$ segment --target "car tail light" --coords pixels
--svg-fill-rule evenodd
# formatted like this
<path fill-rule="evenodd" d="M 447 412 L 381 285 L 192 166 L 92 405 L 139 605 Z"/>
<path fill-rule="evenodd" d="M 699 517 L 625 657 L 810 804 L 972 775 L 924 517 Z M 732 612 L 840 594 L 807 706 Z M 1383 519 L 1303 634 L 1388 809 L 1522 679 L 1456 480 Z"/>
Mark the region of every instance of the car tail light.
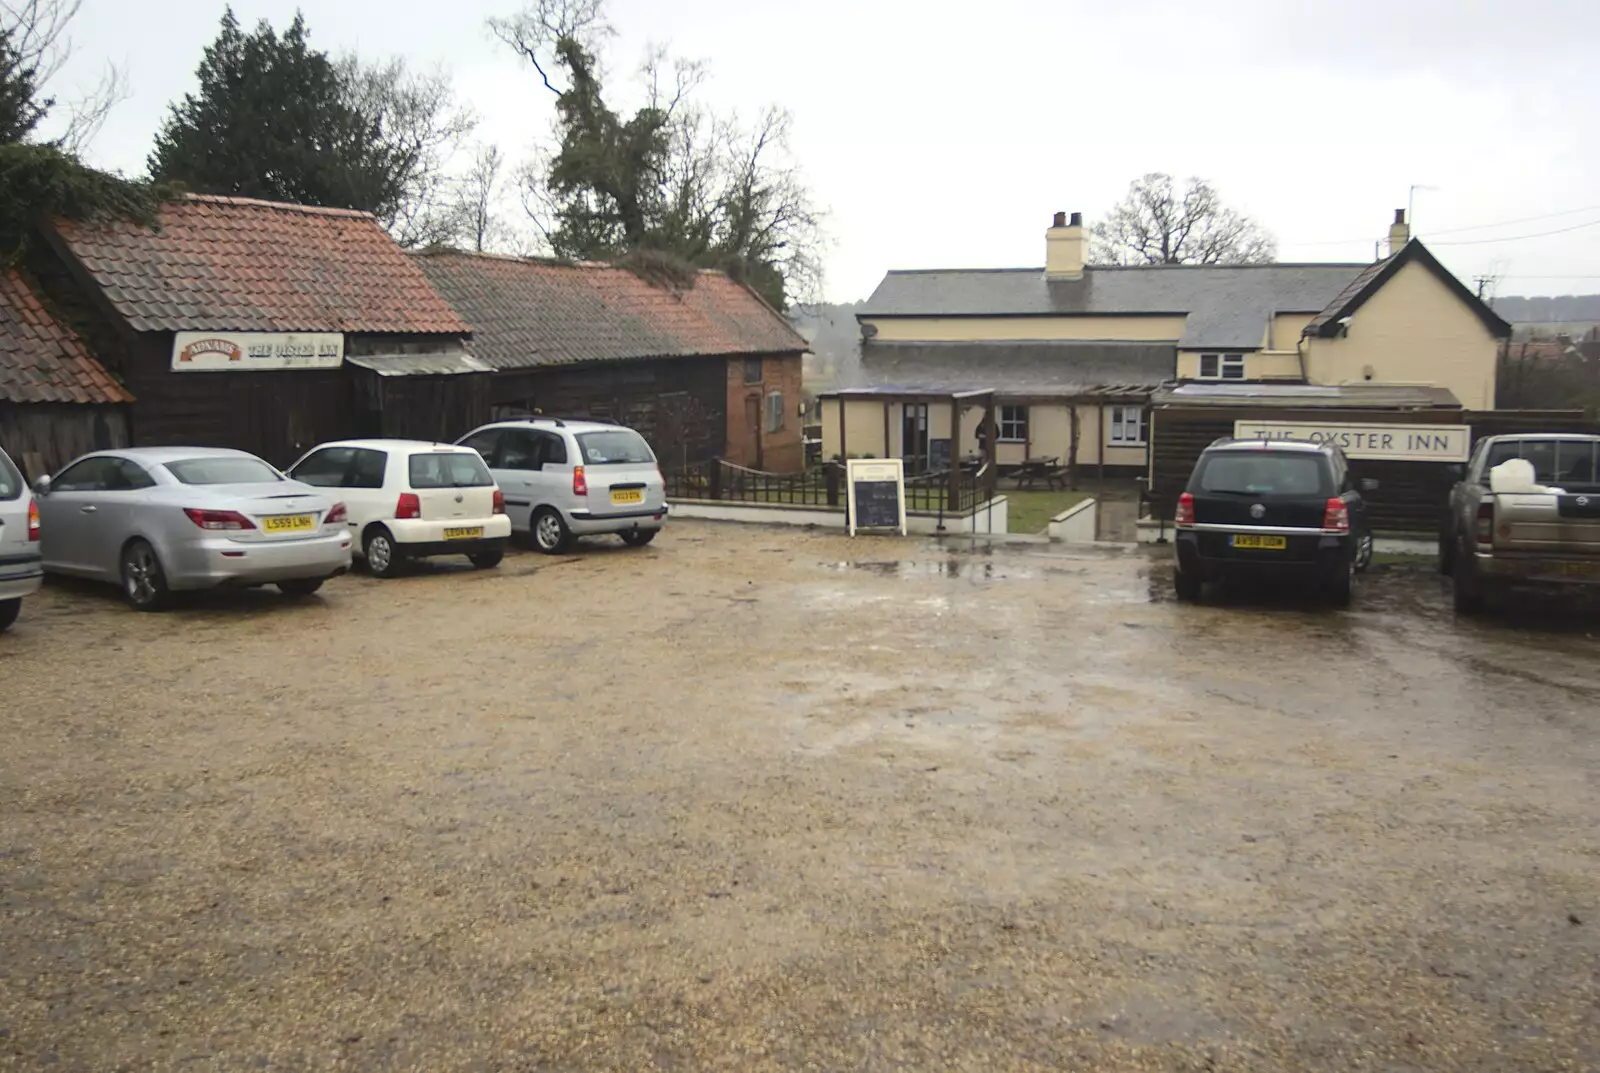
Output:
<path fill-rule="evenodd" d="M 502 490 L 496 488 L 493 492 L 492 514 L 501 515 L 506 513 L 504 494 Z"/>
<path fill-rule="evenodd" d="M 38 542 L 40 538 L 40 515 L 37 502 L 29 499 L 27 538 L 29 542 Z"/>
<path fill-rule="evenodd" d="M 239 531 L 257 528 L 250 519 L 235 511 L 185 508 L 184 513 L 200 528 L 213 531 Z"/>
<path fill-rule="evenodd" d="M 1178 501 L 1175 519 L 1175 525 L 1181 527 L 1193 526 L 1195 521 L 1194 498 L 1192 494 L 1186 492 L 1181 494 Z"/>
<path fill-rule="evenodd" d="M 1335 497 L 1327 500 L 1322 528 L 1326 531 L 1348 533 L 1350 526 L 1348 505 L 1340 498 Z"/>
<path fill-rule="evenodd" d="M 1480 502 L 1476 517 L 1476 541 L 1480 544 L 1488 545 L 1493 543 L 1494 519 L 1494 506 L 1492 501 Z"/>
<path fill-rule="evenodd" d="M 395 517 L 400 520 L 413 519 L 420 519 L 422 515 L 419 497 L 415 493 L 404 492 L 399 495 L 396 507 Z"/>
<path fill-rule="evenodd" d="M 588 486 L 583 466 L 579 465 L 574 468 L 572 490 L 574 495 L 579 496 L 587 496 L 588 492 Z"/>
<path fill-rule="evenodd" d="M 342 502 L 336 502 L 328 512 L 324 519 L 323 525 L 339 524 L 346 523 L 348 519 L 348 516 L 346 504 Z"/>

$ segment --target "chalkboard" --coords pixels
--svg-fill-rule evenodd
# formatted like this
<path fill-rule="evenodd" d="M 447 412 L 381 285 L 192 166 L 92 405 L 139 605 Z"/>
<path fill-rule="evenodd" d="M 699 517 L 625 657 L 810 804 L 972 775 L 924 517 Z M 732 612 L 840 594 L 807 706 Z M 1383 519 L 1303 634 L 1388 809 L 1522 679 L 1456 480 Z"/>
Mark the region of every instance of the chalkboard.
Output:
<path fill-rule="evenodd" d="M 859 529 L 895 529 L 904 535 L 906 531 L 904 494 L 903 463 L 900 459 L 852 459 L 847 462 L 849 525 L 851 536 Z"/>
<path fill-rule="evenodd" d="M 945 471 L 950 468 L 951 458 L 951 439 L 934 439 L 929 441 L 929 467 L 933 472 Z"/>

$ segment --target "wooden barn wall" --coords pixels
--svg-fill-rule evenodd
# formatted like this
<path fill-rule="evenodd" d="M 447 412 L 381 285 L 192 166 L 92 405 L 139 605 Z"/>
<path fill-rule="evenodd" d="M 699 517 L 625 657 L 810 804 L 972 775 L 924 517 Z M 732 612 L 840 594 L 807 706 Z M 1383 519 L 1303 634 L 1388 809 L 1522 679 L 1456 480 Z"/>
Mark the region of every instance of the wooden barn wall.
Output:
<path fill-rule="evenodd" d="M 498 417 L 537 410 L 551 416 L 612 421 L 637 429 L 650 443 L 665 469 L 718 457 L 724 450 L 727 426 L 727 367 L 725 358 L 688 359 L 676 358 L 575 366 L 556 366 L 494 373 L 491 384 L 491 403 Z"/>
<path fill-rule="evenodd" d="M 93 451 L 128 446 L 130 442 L 127 407 L 110 405 L 22 404 L 0 402 L 0 445 L 13 459 L 31 482 L 47 474 L 54 474 L 79 455 Z"/>
<path fill-rule="evenodd" d="M 1285 410 L 1281 411 L 1156 408 L 1154 422 L 1150 496 L 1156 517 L 1171 521 L 1178 496 L 1185 488 L 1195 463 L 1203 449 L 1218 438 L 1232 436 L 1236 419 L 1371 424 L 1462 424 L 1464 415 L 1461 411 L 1403 412 Z M 1367 495 L 1370 515 L 1375 529 L 1411 532 L 1433 532 L 1437 529 L 1458 470 L 1446 464 L 1351 459 L 1351 472 L 1358 478 L 1377 479 L 1379 490 Z"/>
<path fill-rule="evenodd" d="M 391 437 L 452 442 L 490 419 L 490 376 L 486 373 L 429 376 L 381 377 L 367 370 L 352 368 L 355 403 L 354 435 Z"/>

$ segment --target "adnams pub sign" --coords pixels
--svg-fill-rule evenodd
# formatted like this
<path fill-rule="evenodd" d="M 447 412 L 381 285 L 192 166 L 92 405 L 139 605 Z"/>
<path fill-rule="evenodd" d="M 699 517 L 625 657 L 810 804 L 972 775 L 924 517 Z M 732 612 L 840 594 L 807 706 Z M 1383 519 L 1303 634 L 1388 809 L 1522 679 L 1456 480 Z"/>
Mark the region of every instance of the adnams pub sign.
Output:
<path fill-rule="evenodd" d="M 342 333 L 193 332 L 177 332 L 173 343 L 172 368 L 173 372 L 202 371 L 249 371 L 336 368 L 342 364 L 344 339 Z"/>
<path fill-rule="evenodd" d="M 1470 425 L 1411 425 L 1389 424 L 1302 423 L 1238 420 L 1235 425 L 1235 439 L 1277 439 L 1328 444 L 1339 447 L 1349 458 L 1458 463 L 1469 460 L 1472 442 Z"/>

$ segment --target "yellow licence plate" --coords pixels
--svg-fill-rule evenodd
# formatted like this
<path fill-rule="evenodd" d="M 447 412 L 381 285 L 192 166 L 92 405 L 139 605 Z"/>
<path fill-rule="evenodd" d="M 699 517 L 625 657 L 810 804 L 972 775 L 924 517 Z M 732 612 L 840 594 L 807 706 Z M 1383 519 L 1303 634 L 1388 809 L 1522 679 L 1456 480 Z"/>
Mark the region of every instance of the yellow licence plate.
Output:
<path fill-rule="evenodd" d="M 1232 538 L 1232 546 L 1236 548 L 1245 548 L 1269 550 L 1285 550 L 1287 546 L 1287 540 L 1285 536 L 1242 534 L 1234 534 Z"/>
<path fill-rule="evenodd" d="M 614 489 L 611 493 L 611 499 L 614 504 L 629 504 L 642 503 L 644 498 L 643 489 Z"/>
<path fill-rule="evenodd" d="M 1559 569 L 1560 573 L 1571 576 L 1583 576 L 1600 575 L 1600 563 L 1565 562 L 1560 564 Z"/>
<path fill-rule="evenodd" d="M 483 533 L 483 527 L 469 527 L 447 528 L 443 531 L 446 540 L 460 539 L 473 539 L 480 538 Z"/>
<path fill-rule="evenodd" d="M 273 533 L 310 531 L 316 528 L 316 522 L 312 514 L 296 515 L 270 516 L 262 519 L 262 527 L 264 532 Z"/>

